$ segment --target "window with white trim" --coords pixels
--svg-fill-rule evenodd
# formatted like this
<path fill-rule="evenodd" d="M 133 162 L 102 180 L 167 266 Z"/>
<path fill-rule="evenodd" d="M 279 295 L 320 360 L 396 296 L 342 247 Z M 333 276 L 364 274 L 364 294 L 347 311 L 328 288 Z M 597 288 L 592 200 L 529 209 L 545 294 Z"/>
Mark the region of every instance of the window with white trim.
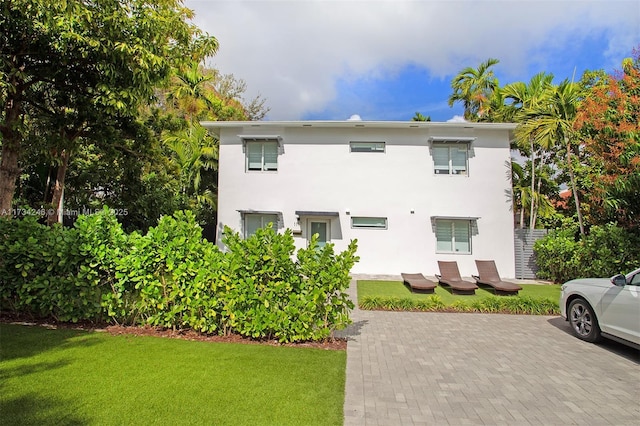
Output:
<path fill-rule="evenodd" d="M 265 227 L 270 224 L 273 229 L 277 231 L 277 222 L 278 218 L 276 214 L 244 214 L 244 233 L 245 239 L 255 234 L 257 230 Z"/>
<path fill-rule="evenodd" d="M 468 154 L 469 148 L 467 143 L 449 144 L 439 143 L 432 146 L 432 155 L 434 163 L 434 173 L 437 174 L 460 175 L 468 175 Z"/>
<path fill-rule="evenodd" d="M 471 221 L 467 220 L 445 219 L 436 219 L 436 237 L 437 243 L 436 252 L 441 253 L 471 254 Z"/>
<path fill-rule="evenodd" d="M 350 144 L 350 152 L 364 152 L 381 153 L 385 153 L 385 142 L 369 142 L 351 141 Z"/>
<path fill-rule="evenodd" d="M 271 140 L 265 140 L 261 141 L 246 141 L 246 171 L 277 171 L 278 167 L 278 142 Z"/>
<path fill-rule="evenodd" d="M 351 227 L 357 229 L 387 229 L 387 217 L 351 217 Z"/>

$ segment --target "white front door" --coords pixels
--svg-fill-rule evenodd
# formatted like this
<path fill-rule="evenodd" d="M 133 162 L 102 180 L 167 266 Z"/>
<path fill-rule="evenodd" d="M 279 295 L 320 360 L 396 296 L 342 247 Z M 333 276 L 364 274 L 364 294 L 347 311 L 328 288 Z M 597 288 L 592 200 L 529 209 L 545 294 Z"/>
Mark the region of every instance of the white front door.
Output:
<path fill-rule="evenodd" d="M 330 220 L 309 220 L 309 241 L 314 234 L 318 234 L 318 247 L 320 248 L 325 247 L 326 243 L 330 241 Z"/>

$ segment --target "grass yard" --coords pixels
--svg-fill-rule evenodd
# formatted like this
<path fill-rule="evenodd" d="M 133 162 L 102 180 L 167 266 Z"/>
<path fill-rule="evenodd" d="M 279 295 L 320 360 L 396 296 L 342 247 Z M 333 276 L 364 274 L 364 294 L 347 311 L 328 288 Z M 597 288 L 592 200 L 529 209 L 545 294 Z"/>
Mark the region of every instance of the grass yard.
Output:
<path fill-rule="evenodd" d="M 381 281 L 361 280 L 357 282 L 357 290 L 358 300 L 362 300 L 364 296 L 392 297 L 418 299 L 424 299 L 432 294 L 427 294 L 413 293 L 400 281 Z M 528 296 L 535 299 L 550 299 L 558 302 L 560 295 L 560 285 L 555 285 L 521 284 L 522 289 L 518 294 L 522 296 Z M 475 300 L 495 296 L 491 289 L 481 287 L 477 290 L 475 295 L 457 295 L 453 294 L 445 287 L 439 285 L 435 290 L 435 294 L 439 296 L 447 306 L 458 300 L 464 301 Z M 499 296 L 502 297 L 514 297 L 512 296 Z"/>
<path fill-rule="evenodd" d="M 343 425 L 343 413 L 346 351 L 245 344 L 200 342 L 175 339 L 126 335 L 113 336 L 107 333 L 64 329 L 51 330 L 43 327 L 0 324 L 0 425 L 153 425 Z"/>

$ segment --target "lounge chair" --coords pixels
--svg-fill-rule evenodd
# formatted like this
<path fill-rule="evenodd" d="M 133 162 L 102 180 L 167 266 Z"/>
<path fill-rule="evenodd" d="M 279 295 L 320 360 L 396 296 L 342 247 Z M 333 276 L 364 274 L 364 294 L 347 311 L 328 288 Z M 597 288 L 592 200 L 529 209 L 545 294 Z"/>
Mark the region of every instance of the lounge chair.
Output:
<path fill-rule="evenodd" d="M 487 285 L 493 287 L 495 294 L 512 295 L 518 294 L 518 292 L 523 288 L 516 284 L 504 281 L 500 277 L 494 260 L 475 260 L 479 276 L 472 275 L 478 285 Z"/>
<path fill-rule="evenodd" d="M 426 278 L 423 274 L 419 273 L 401 273 L 403 280 L 405 285 L 409 286 L 412 292 L 433 293 L 438 284 Z"/>
<path fill-rule="evenodd" d="M 457 263 L 456 261 L 438 261 L 439 271 L 440 269 L 440 275 L 436 275 L 437 280 L 438 278 L 440 284 L 450 286 L 452 293 L 457 294 L 473 295 L 478 287 L 472 282 L 463 280 L 460 275 Z"/>

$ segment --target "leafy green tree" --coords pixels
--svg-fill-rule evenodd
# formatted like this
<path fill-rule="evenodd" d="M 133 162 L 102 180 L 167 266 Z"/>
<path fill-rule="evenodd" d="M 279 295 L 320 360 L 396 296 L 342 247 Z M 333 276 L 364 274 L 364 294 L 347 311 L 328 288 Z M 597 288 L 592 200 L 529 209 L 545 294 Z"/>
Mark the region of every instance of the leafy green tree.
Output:
<path fill-rule="evenodd" d="M 171 70 L 214 53 L 218 42 L 187 21 L 194 15 L 177 0 L 106 0 L 98 2 L 75 0 L 52 2 L 41 0 L 14 0 L 2 3 L 0 17 L 0 133 L 2 137 L 2 159 L 0 163 L 0 214 L 9 216 L 24 149 L 23 141 L 30 124 L 43 117 L 42 111 L 76 114 L 73 118 L 46 114 L 49 118 L 59 120 L 55 131 L 75 129 L 70 138 L 63 135 L 62 162 L 66 161 L 77 144 L 80 129 L 88 135 L 104 124 L 93 120 L 99 115 L 114 130 L 120 120 L 137 116 L 139 106 L 151 100 L 155 87 L 171 75 Z M 62 183 L 56 188 L 62 191 Z"/>
<path fill-rule="evenodd" d="M 448 100 L 449 106 L 453 106 L 457 102 L 462 102 L 464 107 L 464 119 L 471 121 L 477 121 L 488 114 L 487 108 L 488 102 L 492 95 L 492 93 L 499 85 L 498 79 L 495 76 L 491 67 L 499 63 L 497 59 L 490 58 L 483 62 L 476 68 L 467 67 L 460 71 L 454 78 L 451 83 L 452 93 Z"/>

